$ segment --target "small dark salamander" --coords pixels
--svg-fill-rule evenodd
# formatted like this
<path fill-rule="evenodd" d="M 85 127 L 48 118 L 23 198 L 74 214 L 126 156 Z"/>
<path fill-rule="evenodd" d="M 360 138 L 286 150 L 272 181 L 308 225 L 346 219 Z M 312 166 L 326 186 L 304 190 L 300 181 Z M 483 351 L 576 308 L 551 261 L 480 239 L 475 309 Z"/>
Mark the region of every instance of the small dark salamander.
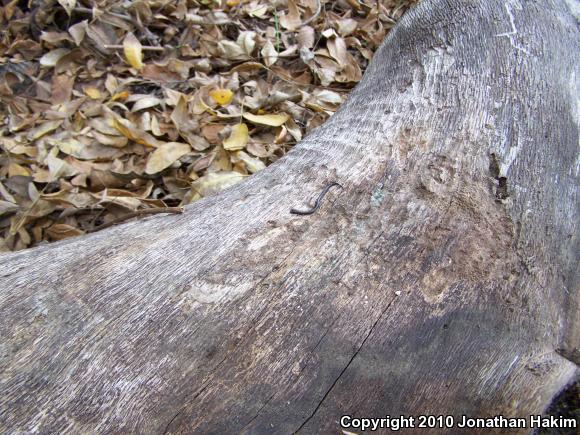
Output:
<path fill-rule="evenodd" d="M 326 187 L 320 194 L 316 200 L 313 208 L 309 210 L 299 210 L 292 208 L 290 211 L 291 214 L 302 215 L 308 215 L 312 214 L 317 211 L 321 204 L 324 198 L 327 193 L 332 187 L 337 186 L 343 188 L 339 183 L 333 182 Z"/>

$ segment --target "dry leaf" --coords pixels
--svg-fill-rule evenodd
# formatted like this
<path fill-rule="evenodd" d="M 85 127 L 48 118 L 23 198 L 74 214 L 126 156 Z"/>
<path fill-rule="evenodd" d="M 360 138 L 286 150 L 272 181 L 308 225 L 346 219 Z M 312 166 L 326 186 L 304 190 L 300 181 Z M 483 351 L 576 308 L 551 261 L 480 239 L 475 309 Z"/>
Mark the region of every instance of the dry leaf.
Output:
<path fill-rule="evenodd" d="M 75 139 L 71 138 L 60 139 L 52 138 L 47 141 L 52 145 L 56 146 L 64 153 L 82 160 L 109 159 L 122 154 L 117 149 L 96 144 L 87 145 Z"/>
<path fill-rule="evenodd" d="M 302 133 L 300 128 L 292 118 L 289 118 L 285 124 L 286 127 L 291 136 L 298 142 L 302 140 Z"/>
<path fill-rule="evenodd" d="M 92 131 L 92 135 L 99 143 L 103 145 L 110 146 L 118 148 L 124 148 L 128 143 L 128 138 L 124 136 L 114 135 L 103 134 L 97 131 Z"/>
<path fill-rule="evenodd" d="M 76 45 L 80 46 L 85 36 L 88 23 L 87 19 L 77 23 L 69 27 L 68 30 L 69 33 L 72 37 Z"/>
<path fill-rule="evenodd" d="M 162 143 L 155 138 L 150 134 L 141 129 L 132 123 L 128 120 L 116 116 L 113 120 L 113 126 L 122 134 L 130 140 L 134 141 L 142 145 L 153 147 L 159 147 Z"/>
<path fill-rule="evenodd" d="M 203 135 L 206 140 L 213 144 L 217 144 L 221 142 L 220 133 L 224 128 L 225 126 L 221 124 L 209 124 L 203 126 L 201 130 Z"/>
<path fill-rule="evenodd" d="M 240 33 L 237 39 L 237 43 L 243 50 L 247 57 L 251 57 L 256 44 L 255 39 L 257 35 L 256 32 L 250 31 L 244 31 Z"/>
<path fill-rule="evenodd" d="M 77 170 L 65 161 L 57 157 L 59 149 L 54 147 L 46 157 L 45 162 L 48 166 L 51 177 L 52 175 L 52 180 L 56 180 L 63 177 L 68 177 L 76 175 L 78 172 Z"/>
<path fill-rule="evenodd" d="M 243 149 L 246 145 L 248 141 L 249 137 L 248 128 L 245 123 L 241 123 L 233 126 L 231 130 L 231 134 L 223 143 L 223 148 L 230 151 L 239 150 Z"/>
<path fill-rule="evenodd" d="M 154 174 L 160 172 L 170 166 L 180 158 L 191 151 L 189 144 L 174 142 L 170 142 L 162 145 L 158 148 L 150 155 L 146 165 L 145 172 L 148 174 Z"/>
<path fill-rule="evenodd" d="M 126 60 L 132 67 L 138 70 L 143 69 L 142 56 L 142 45 L 134 35 L 133 33 L 129 32 L 124 39 L 123 44 L 124 52 Z"/>
<path fill-rule="evenodd" d="M 225 89 L 219 88 L 209 92 L 210 97 L 220 106 L 226 106 L 232 101 L 234 93 L 229 89 Z"/>
<path fill-rule="evenodd" d="M 248 6 L 246 9 L 247 14 L 252 17 L 261 18 L 265 16 L 268 11 L 268 6 L 263 4 L 261 5 L 256 5 L 256 2 L 253 2 L 253 5 Z"/>
<path fill-rule="evenodd" d="M 269 67 L 273 65 L 278 59 L 278 53 L 270 40 L 268 40 L 262 49 L 260 53 L 264 59 L 264 63 Z"/>
<path fill-rule="evenodd" d="M 227 40 L 223 40 L 218 43 L 218 46 L 222 53 L 225 58 L 235 60 L 243 60 L 248 58 L 248 57 L 242 48 L 237 44 L 231 41 Z"/>
<path fill-rule="evenodd" d="M 346 44 L 343 38 L 338 37 L 327 40 L 327 46 L 330 56 L 336 60 L 339 65 L 344 66 L 348 63 L 347 52 Z"/>
<path fill-rule="evenodd" d="M 252 123 L 277 127 L 285 123 L 289 118 L 289 116 L 285 114 L 283 115 L 276 114 L 266 115 L 256 115 L 249 113 L 244 113 L 243 117 Z"/>
<path fill-rule="evenodd" d="M 257 158 L 253 157 L 242 151 L 238 151 L 236 154 L 236 158 L 243 162 L 250 173 L 255 173 L 265 168 L 266 166 L 262 161 Z"/>
<path fill-rule="evenodd" d="M 83 231 L 79 230 L 79 229 L 67 224 L 55 224 L 46 229 L 47 234 L 51 239 L 56 241 L 65 239 L 71 237 L 82 235 Z"/>
<path fill-rule="evenodd" d="M 313 28 L 309 26 L 304 26 L 300 28 L 297 36 L 297 40 L 300 48 L 307 48 L 309 49 L 313 47 L 315 42 L 315 32 Z"/>
<path fill-rule="evenodd" d="M 57 0 L 59 4 L 63 7 L 69 16 L 70 17 L 76 5 L 76 0 Z"/>
<path fill-rule="evenodd" d="M 299 27 L 301 23 L 300 14 L 297 6 L 294 0 L 288 0 L 288 13 L 281 14 L 279 20 L 281 26 L 289 30 L 294 30 Z"/>
<path fill-rule="evenodd" d="M 28 169 L 18 164 L 13 162 L 8 165 L 8 175 L 9 177 L 20 176 L 24 176 L 26 177 L 31 175 L 31 171 Z"/>
<path fill-rule="evenodd" d="M 357 21 L 354 20 L 350 18 L 346 18 L 348 19 L 343 19 L 338 21 L 338 32 L 341 36 L 345 37 L 353 33 L 356 29 L 358 25 Z"/>
<path fill-rule="evenodd" d="M 46 122 L 35 128 L 29 131 L 27 138 L 32 141 L 38 139 L 43 136 L 57 129 L 64 122 L 61 120 L 57 120 L 51 121 Z"/>
<path fill-rule="evenodd" d="M 11 202 L 0 200 L 0 216 L 10 213 L 15 212 L 20 208 L 17 204 Z"/>
<path fill-rule="evenodd" d="M 234 184 L 279 158 L 306 133 L 327 120 L 360 77 L 381 40 L 394 23 L 413 0 L 377 4 L 352 0 L 326 3 L 318 0 L 290 0 L 271 2 L 260 0 L 202 0 L 195 2 L 126 2 L 129 6 L 107 1 L 98 3 L 63 0 L 40 2 L 40 8 L 26 7 L 22 1 L 6 0 L 0 8 L 0 24 L 5 26 L 0 65 L 0 118 L 0 146 L 7 155 L 0 162 L 0 212 L 5 224 L 0 226 L 0 249 L 22 249 L 48 239 L 53 240 L 77 234 L 99 216 L 108 221 L 122 210 L 164 205 L 162 201 L 178 201 L 185 204 Z M 33 183 L 50 183 L 59 189 L 57 193 L 40 193 Z M 344 93 L 323 88 L 339 82 Z M 155 61 L 143 64 L 146 50 Z M 82 208 L 84 212 L 75 214 L 73 208 Z"/>
<path fill-rule="evenodd" d="M 133 112 L 135 112 L 150 108 L 162 104 L 162 102 L 159 98 L 151 96 L 144 96 L 146 97 L 139 98 L 134 104 L 131 110 Z"/>
<path fill-rule="evenodd" d="M 49 52 L 45 54 L 40 58 L 39 62 L 42 66 L 49 67 L 55 67 L 58 62 L 61 59 L 71 51 L 64 48 L 59 48 Z"/>
<path fill-rule="evenodd" d="M 242 181 L 245 177 L 244 175 L 233 171 L 224 171 L 222 172 L 208 173 L 192 183 L 192 189 L 203 196 L 209 196 L 219 192 Z"/>
<path fill-rule="evenodd" d="M 102 94 L 101 93 L 97 88 L 93 87 L 88 87 L 84 89 L 85 94 L 91 98 L 94 99 L 98 99 L 102 98 Z"/>

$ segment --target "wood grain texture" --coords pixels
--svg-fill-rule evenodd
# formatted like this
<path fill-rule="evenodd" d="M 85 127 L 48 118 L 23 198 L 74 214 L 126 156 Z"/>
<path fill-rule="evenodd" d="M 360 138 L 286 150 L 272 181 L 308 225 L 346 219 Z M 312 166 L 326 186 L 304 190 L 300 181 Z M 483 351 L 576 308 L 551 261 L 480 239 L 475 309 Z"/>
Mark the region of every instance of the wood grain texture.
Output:
<path fill-rule="evenodd" d="M 579 208 L 580 30 L 567 1 L 424 0 L 391 31 L 360 83 L 339 111 L 280 161 L 238 186 L 189 206 L 183 215 L 147 218 L 74 239 L 0 257 L 0 431 L 56 433 L 317 433 L 338 432 L 340 415 L 367 416 L 437 414 L 520 417 L 542 412 L 556 393 L 577 375 L 579 333 Z M 333 180 L 345 187 L 329 191 L 321 208 L 311 216 L 291 215 L 289 209 L 303 206 Z"/>

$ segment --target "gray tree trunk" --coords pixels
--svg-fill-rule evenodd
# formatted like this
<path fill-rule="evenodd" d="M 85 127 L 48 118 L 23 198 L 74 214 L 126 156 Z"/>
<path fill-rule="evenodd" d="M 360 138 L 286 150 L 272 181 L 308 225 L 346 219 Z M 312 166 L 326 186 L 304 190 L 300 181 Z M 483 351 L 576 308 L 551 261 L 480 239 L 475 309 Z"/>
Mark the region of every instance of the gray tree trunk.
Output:
<path fill-rule="evenodd" d="M 0 427 L 3 432 L 276 433 L 340 433 L 340 415 L 367 416 L 437 414 L 524 417 L 542 412 L 555 394 L 578 374 L 579 316 L 579 146 L 580 32 L 571 1 L 425 0 L 404 17 L 379 50 L 360 84 L 337 113 L 279 162 L 224 193 L 191 205 L 183 215 L 148 218 L 78 238 L 0 257 Z M 345 189 L 331 189 L 320 209 L 309 217 L 290 214 L 290 208 L 304 206 L 331 182 L 339 182 Z"/>

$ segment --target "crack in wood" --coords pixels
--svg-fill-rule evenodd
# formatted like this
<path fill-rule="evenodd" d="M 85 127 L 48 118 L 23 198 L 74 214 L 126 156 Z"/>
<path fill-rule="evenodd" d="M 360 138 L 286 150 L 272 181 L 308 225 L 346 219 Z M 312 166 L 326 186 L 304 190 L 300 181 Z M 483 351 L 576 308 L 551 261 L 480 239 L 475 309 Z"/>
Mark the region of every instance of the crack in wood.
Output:
<path fill-rule="evenodd" d="M 294 435 L 295 434 L 302 430 L 306 425 L 314 416 L 318 411 L 323 403 L 329 395 L 340 379 L 360 352 L 380 320 L 381 320 L 392 304 L 395 299 L 396 298 L 392 298 L 385 308 L 380 314 L 374 323 L 358 348 L 352 356 L 348 362 L 334 381 L 328 389 L 313 411 L 309 417 L 307 417 L 297 430 L 293 431 Z"/>

